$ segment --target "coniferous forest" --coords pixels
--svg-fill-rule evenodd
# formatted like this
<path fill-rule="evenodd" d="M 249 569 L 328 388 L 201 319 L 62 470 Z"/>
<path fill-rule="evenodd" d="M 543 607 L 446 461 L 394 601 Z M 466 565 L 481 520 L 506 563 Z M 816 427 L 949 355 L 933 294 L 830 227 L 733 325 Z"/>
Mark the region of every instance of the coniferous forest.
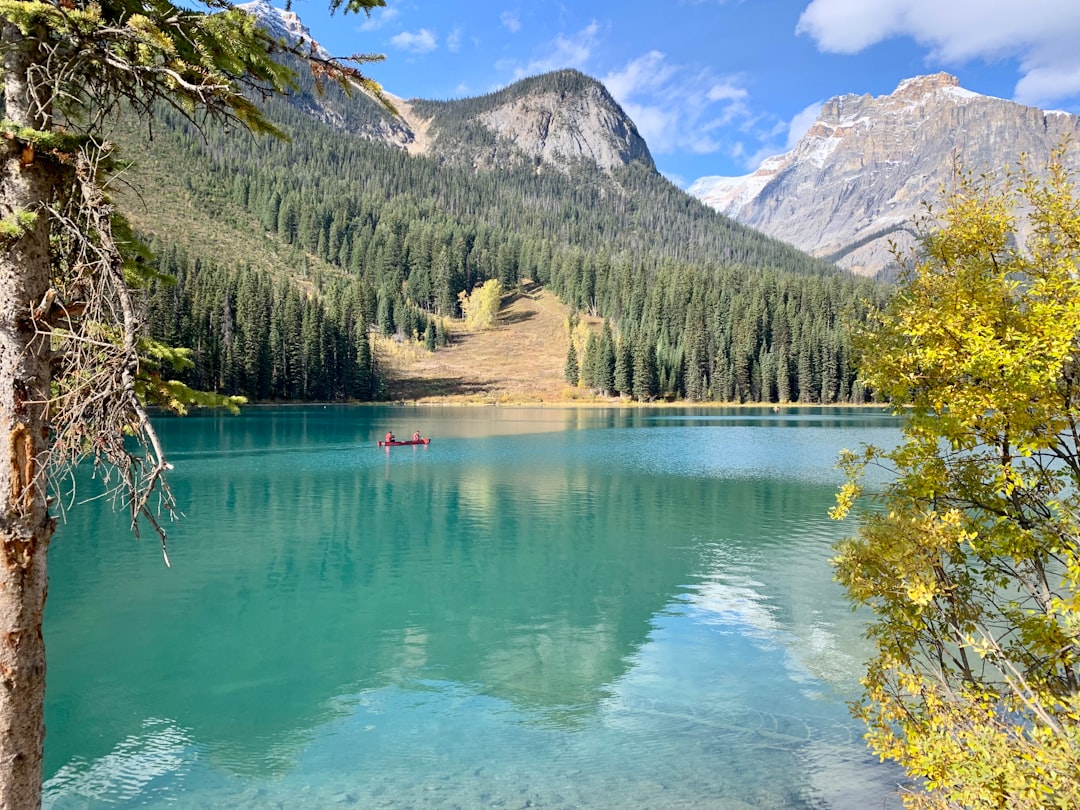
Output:
<path fill-rule="evenodd" d="M 212 128 L 202 131 L 176 111 L 163 110 L 148 147 L 143 132 L 125 132 L 120 139 L 139 157 L 131 171 L 140 197 L 123 197 L 124 207 L 194 211 L 187 221 L 136 222 L 153 244 L 160 270 L 174 281 L 158 281 L 144 296 L 152 336 L 193 350 L 195 367 L 184 380 L 200 388 L 262 400 L 370 400 L 391 396 L 369 337 L 373 332 L 440 350 L 448 320 L 460 317 L 459 295 L 492 278 L 508 289 L 529 278 L 554 292 L 575 311 L 604 319 L 578 359 L 581 384 L 600 392 L 645 400 L 661 397 L 698 401 L 857 402 L 864 398 L 847 333 L 884 289 L 724 218 L 692 198 L 640 161 L 607 173 L 583 160 L 561 170 L 525 160 L 475 121 L 478 113 L 510 96 L 553 87 L 569 93 L 589 78 L 566 70 L 522 82 L 490 96 L 458 102 L 413 102 L 417 111 L 431 120 L 436 147 L 426 156 L 412 156 L 371 136 L 388 130 L 392 119 L 369 99 L 330 88 L 320 97 L 305 83 L 292 99 L 270 99 L 266 109 L 289 139 L 261 138 Z M 200 217 L 235 235 L 238 248 L 209 255 L 197 240 L 178 235 Z M 272 244 L 271 254 L 252 248 Z"/>

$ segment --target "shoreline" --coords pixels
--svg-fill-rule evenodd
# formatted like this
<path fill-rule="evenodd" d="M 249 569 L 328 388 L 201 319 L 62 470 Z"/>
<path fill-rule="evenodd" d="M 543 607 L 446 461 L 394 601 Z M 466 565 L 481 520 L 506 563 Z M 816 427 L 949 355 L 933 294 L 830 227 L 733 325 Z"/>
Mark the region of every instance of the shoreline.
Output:
<path fill-rule="evenodd" d="M 355 407 L 436 407 L 473 408 L 497 407 L 510 408 L 588 409 L 615 408 L 621 409 L 672 408 L 717 409 L 771 409 L 776 412 L 814 408 L 831 409 L 870 409 L 891 410 L 889 403 L 815 403 L 797 402 L 781 403 L 759 402 L 696 402 L 687 400 L 642 402 L 631 400 L 531 400 L 525 399 L 485 400 L 432 397 L 406 400 L 400 399 L 373 401 L 270 401 L 249 402 L 241 406 L 241 411 L 252 408 L 285 407 L 349 406 Z"/>

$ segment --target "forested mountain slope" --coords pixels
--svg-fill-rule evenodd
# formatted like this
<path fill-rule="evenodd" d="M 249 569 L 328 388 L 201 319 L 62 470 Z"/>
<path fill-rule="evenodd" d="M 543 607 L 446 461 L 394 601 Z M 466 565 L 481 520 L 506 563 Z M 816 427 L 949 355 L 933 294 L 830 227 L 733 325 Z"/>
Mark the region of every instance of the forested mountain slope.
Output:
<path fill-rule="evenodd" d="M 533 78 L 479 100 L 408 103 L 426 126 L 427 153 L 408 154 L 415 130 L 398 124 L 365 95 L 344 96 L 334 87 L 320 98 L 307 81 L 294 98 L 268 101 L 267 113 L 292 139 L 254 139 L 242 132 L 199 131 L 175 112 L 165 112 L 148 146 L 137 132 L 122 135 L 129 153 L 139 157 L 129 176 L 143 196 L 125 193 L 121 202 L 141 230 L 152 236 L 179 285 L 148 294 L 148 317 L 157 336 L 196 350 L 195 384 L 263 399 L 364 398 L 395 395 L 370 348 L 369 330 L 438 349 L 448 320 L 460 315 L 458 294 L 490 278 L 512 289 L 522 278 L 534 279 L 576 309 L 610 320 L 607 330 L 580 348 L 588 385 L 606 392 L 699 399 L 839 401 L 859 398 L 844 316 L 858 319 L 864 300 L 880 295 L 878 288 L 717 214 L 658 175 L 636 129 L 598 83 L 574 71 Z M 199 222 L 212 232 L 193 239 L 189 230 Z"/>

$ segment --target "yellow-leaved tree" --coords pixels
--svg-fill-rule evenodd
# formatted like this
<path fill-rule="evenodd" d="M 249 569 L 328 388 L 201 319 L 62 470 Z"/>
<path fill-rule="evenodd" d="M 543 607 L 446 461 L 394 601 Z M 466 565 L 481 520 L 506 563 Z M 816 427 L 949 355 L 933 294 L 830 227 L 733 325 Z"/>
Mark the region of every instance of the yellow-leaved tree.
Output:
<path fill-rule="evenodd" d="M 459 292 L 459 300 L 466 324 L 470 329 L 483 330 L 492 328 L 496 323 L 501 306 L 503 287 L 500 281 L 496 279 L 489 279 L 482 285 L 475 287 L 470 295 L 463 292 Z"/>
<path fill-rule="evenodd" d="M 903 441 L 896 449 L 868 448 L 842 456 L 849 479 L 839 492 L 835 517 L 844 517 L 862 495 L 866 465 L 887 467 L 889 481 L 861 514 L 858 534 L 839 544 L 835 571 L 853 601 L 873 611 L 868 633 L 876 647 L 856 710 L 869 726 L 868 740 L 877 754 L 900 763 L 916 779 L 903 801 L 912 808 L 1080 808 L 1080 421 L 1080 203 L 1059 151 L 1042 173 L 1025 169 L 1004 178 L 960 176 L 943 214 L 924 229 L 919 249 L 886 308 L 859 338 L 866 382 L 904 416 Z"/>

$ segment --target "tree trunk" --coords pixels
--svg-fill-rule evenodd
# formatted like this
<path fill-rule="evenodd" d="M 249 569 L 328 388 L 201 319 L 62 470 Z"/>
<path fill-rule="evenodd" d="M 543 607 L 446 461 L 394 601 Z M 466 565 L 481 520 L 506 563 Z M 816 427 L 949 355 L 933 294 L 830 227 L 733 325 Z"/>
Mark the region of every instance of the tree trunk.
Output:
<path fill-rule="evenodd" d="M 45 404 L 50 386 L 49 339 L 36 331 L 33 311 L 50 286 L 49 217 L 41 206 L 50 199 L 58 174 L 57 166 L 17 139 L 6 138 L 0 147 L 0 217 L 11 224 L 17 213 L 37 213 L 37 219 L 20 237 L 0 240 L 0 439 L 9 458 L 0 465 L 0 680 L 0 808 L 23 810 L 40 807 L 44 729 L 45 656 L 41 624 L 47 589 L 46 550 L 56 522 L 48 515 L 43 467 L 49 439 Z M 27 78 L 36 49 L 10 24 L 3 27 L 5 117 L 19 126 L 45 131 L 50 125 L 48 109 L 36 105 Z"/>

